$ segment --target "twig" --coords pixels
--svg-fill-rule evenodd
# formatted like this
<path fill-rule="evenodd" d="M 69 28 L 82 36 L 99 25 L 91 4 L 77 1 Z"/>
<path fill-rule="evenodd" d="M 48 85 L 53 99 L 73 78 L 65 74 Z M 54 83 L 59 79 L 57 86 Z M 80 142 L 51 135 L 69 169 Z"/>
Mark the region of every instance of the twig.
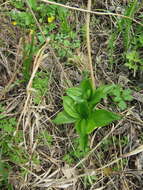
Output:
<path fill-rule="evenodd" d="M 103 12 L 93 11 L 85 9 L 73 7 L 66 5 L 54 2 L 47 0 L 40 0 L 46 3 L 56 5 L 69 9 L 78 11 L 83 12 L 89 13 L 97 15 L 102 15 L 113 16 L 120 17 L 131 20 L 136 23 L 142 26 L 143 26 L 143 24 L 135 19 L 132 18 L 124 15 L 115 13 L 107 12 Z"/>
<path fill-rule="evenodd" d="M 90 36 L 90 13 L 87 13 L 86 27 L 86 31 L 87 45 L 88 57 L 88 61 L 90 72 L 92 83 L 93 88 L 95 88 L 95 80 L 94 75 L 92 62 L 91 51 Z M 87 5 L 89 12 L 91 9 L 91 0 L 88 0 L 88 7 Z"/>
<path fill-rule="evenodd" d="M 46 42 L 38 52 L 35 58 L 34 62 L 33 66 L 34 65 L 32 74 L 30 78 L 29 82 L 27 86 L 27 97 L 25 101 L 24 107 L 22 111 L 17 124 L 16 131 L 15 131 L 13 136 L 15 136 L 17 134 L 19 127 L 20 123 L 22 119 L 26 114 L 27 110 L 27 105 L 28 107 L 31 96 L 31 93 L 32 83 L 38 69 L 41 63 L 42 58 L 43 54 L 44 51 L 47 46 L 48 42 L 49 43 L 48 39 Z"/>

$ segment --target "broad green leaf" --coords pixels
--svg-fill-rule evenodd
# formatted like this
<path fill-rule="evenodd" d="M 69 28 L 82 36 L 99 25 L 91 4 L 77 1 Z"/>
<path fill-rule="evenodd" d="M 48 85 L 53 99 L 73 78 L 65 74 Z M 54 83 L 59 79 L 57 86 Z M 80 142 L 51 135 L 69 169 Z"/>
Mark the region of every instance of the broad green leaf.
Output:
<path fill-rule="evenodd" d="M 85 102 L 81 102 L 77 104 L 77 112 L 79 113 L 80 117 L 81 118 L 85 118 L 85 120 L 88 116 L 90 112 L 87 101 L 83 101 Z"/>
<path fill-rule="evenodd" d="M 90 103 L 91 106 L 94 106 L 102 100 L 100 99 L 106 98 L 107 94 L 111 93 L 110 92 L 114 87 L 114 85 L 106 85 L 102 86 L 96 89 L 95 90 L 92 96 Z"/>
<path fill-rule="evenodd" d="M 73 99 L 74 101 L 78 102 L 82 102 L 83 101 L 82 98 L 82 89 L 78 87 L 72 87 L 74 88 L 70 88 L 66 90 L 67 95 Z"/>
<path fill-rule="evenodd" d="M 76 105 L 72 98 L 71 98 L 68 96 L 64 96 L 63 99 L 63 106 L 66 113 L 67 111 L 67 115 L 68 113 L 71 117 L 75 118 L 79 118 L 79 115 L 76 110 Z"/>
<path fill-rule="evenodd" d="M 59 113 L 58 114 L 54 120 L 52 121 L 56 124 L 64 124 L 73 123 L 77 120 L 76 119 L 70 116 L 64 111 L 63 111 Z"/>
<path fill-rule="evenodd" d="M 120 118 L 122 117 L 114 113 L 103 109 L 100 109 L 98 110 L 93 111 L 93 112 L 89 118 L 88 123 L 86 130 L 86 133 L 89 134 L 95 130 L 93 129 L 97 129 L 96 128 L 105 126 L 116 120 L 122 119 Z"/>
<path fill-rule="evenodd" d="M 76 130 L 78 134 L 84 136 L 86 133 L 87 120 L 85 119 L 81 119 L 77 121 L 75 125 Z"/>
<path fill-rule="evenodd" d="M 37 6 L 37 2 L 36 1 L 38 0 L 28 0 L 30 7 L 34 10 L 36 10 Z"/>
<path fill-rule="evenodd" d="M 90 79 L 85 79 L 81 82 L 80 87 L 82 90 L 82 97 L 87 100 L 88 98 L 89 100 L 92 95 L 93 90 L 92 85 L 92 83 Z"/>
<path fill-rule="evenodd" d="M 83 151 L 85 151 L 85 149 L 87 146 L 88 139 L 88 135 L 86 133 L 87 120 L 86 119 L 82 119 L 78 121 L 77 121 L 75 125 L 76 130 L 80 137 L 79 138 L 80 145 Z"/>

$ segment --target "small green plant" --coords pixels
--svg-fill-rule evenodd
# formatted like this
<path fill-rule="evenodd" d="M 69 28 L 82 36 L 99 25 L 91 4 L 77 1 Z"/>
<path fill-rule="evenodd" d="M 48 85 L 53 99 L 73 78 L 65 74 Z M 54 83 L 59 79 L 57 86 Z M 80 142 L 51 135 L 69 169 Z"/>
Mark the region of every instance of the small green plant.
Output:
<path fill-rule="evenodd" d="M 41 23 L 44 28 L 48 25 L 47 29 L 54 30 L 57 28 L 57 24 L 58 25 L 60 32 L 64 32 L 68 33 L 71 29 L 71 28 L 68 23 L 67 18 L 68 14 L 69 16 L 69 11 L 66 9 L 62 7 L 60 7 L 56 5 L 48 5 L 42 2 L 38 2 L 37 0 L 28 0 L 28 5 L 30 6 L 34 13 L 39 23 Z M 37 30 L 37 27 L 36 22 L 33 16 L 29 10 L 25 3 L 17 0 L 12 0 L 10 4 L 18 10 L 14 10 L 14 8 L 10 13 L 12 20 L 16 22 L 16 25 L 20 26 L 20 27 L 28 29 L 32 29 Z M 54 21 L 56 20 L 59 22 L 53 24 L 53 20 Z"/>
<path fill-rule="evenodd" d="M 34 102 L 35 104 L 39 104 L 41 102 L 42 98 L 46 92 L 48 88 L 49 75 L 45 70 L 45 72 L 43 71 L 39 71 L 41 72 L 37 72 L 35 77 L 33 81 L 33 87 L 35 91 L 34 92 Z"/>
<path fill-rule="evenodd" d="M 109 124 L 113 121 L 121 119 L 121 116 L 118 115 L 112 112 L 108 111 L 104 109 L 97 109 L 96 107 L 99 102 L 104 98 L 106 97 L 109 92 L 113 87 L 112 85 L 102 86 L 96 89 L 93 89 L 90 79 L 84 79 L 78 87 L 76 87 L 70 88 L 66 90 L 67 96 L 63 96 L 63 103 L 64 111 L 60 112 L 54 120 L 53 120 L 55 124 L 75 123 L 75 128 L 77 132 L 79 135 L 80 146 L 81 146 L 84 152 L 86 148 L 88 143 L 88 135 L 93 132 L 96 128 L 105 126 Z"/>
<path fill-rule="evenodd" d="M 123 18 L 119 20 L 117 24 L 118 26 L 118 30 L 120 31 L 123 38 L 124 47 L 126 52 L 128 51 L 131 46 L 132 40 L 131 40 L 133 36 L 132 29 L 133 24 L 132 20 L 126 19 L 127 18 Z M 134 2 L 129 3 L 129 4 L 126 9 L 124 15 L 130 17 L 130 18 L 134 18 L 135 13 L 138 11 L 139 5 L 138 1 L 136 0 L 132 1 Z"/>
<path fill-rule="evenodd" d="M 34 32 L 31 36 L 31 40 L 29 44 L 26 44 L 24 41 L 23 52 L 23 70 L 24 82 L 28 82 L 30 78 L 31 72 L 30 72 L 32 68 L 32 62 L 35 51 L 36 53 L 36 48 L 34 44 L 34 35 L 35 37 Z"/>
<path fill-rule="evenodd" d="M 137 70 L 143 70 L 143 61 L 140 57 L 139 53 L 135 50 L 133 50 L 131 51 L 126 54 L 126 58 L 127 62 L 125 63 L 125 67 L 126 66 L 130 69 L 134 70 L 134 77 L 135 75 Z"/>
<path fill-rule="evenodd" d="M 79 141 L 77 138 L 73 140 L 73 147 L 71 151 L 68 152 L 70 153 L 65 154 L 63 158 L 63 160 L 67 163 L 71 165 L 72 164 L 78 160 L 79 160 L 84 157 L 85 153 L 88 153 L 90 149 L 89 149 L 88 145 L 86 148 L 84 152 L 83 151 L 83 150 L 79 143 Z"/>
<path fill-rule="evenodd" d="M 111 31 L 111 34 L 109 40 L 108 47 L 109 57 L 109 61 L 111 64 L 112 67 L 112 63 L 117 63 L 117 60 L 124 61 L 125 63 L 124 65 L 134 72 L 134 76 L 136 75 L 136 71 L 141 71 L 142 73 L 143 67 L 143 62 L 141 54 L 143 45 L 143 37 L 142 33 L 143 27 L 134 23 L 133 22 L 131 19 L 123 18 L 118 18 L 116 27 L 117 26 L 116 30 Z M 136 0 L 132 1 L 131 0 L 125 8 L 124 15 L 129 17 L 132 18 L 134 18 L 138 13 L 138 18 L 142 19 L 143 18 L 139 11 L 142 6 L 142 3 L 141 3 Z M 122 48 L 123 50 L 122 58 L 119 58 L 119 56 L 114 58 L 114 55 L 116 55 L 116 51 L 118 47 L 117 48 L 116 42 L 119 38 L 119 36 L 122 38 L 123 44 Z"/>
<path fill-rule="evenodd" d="M 39 140 L 39 144 L 43 144 L 41 145 L 46 144 L 49 146 L 52 145 L 53 142 L 53 138 L 52 137 L 47 130 L 44 130 L 43 132 L 42 130 L 38 137 Z"/>
<path fill-rule="evenodd" d="M 5 113 L 5 108 L 1 103 L 0 106 L 0 189 L 6 189 L 13 190 L 12 185 L 9 184 L 9 175 L 15 170 L 15 166 L 23 165 L 29 162 L 29 156 L 23 145 L 22 145 L 24 140 L 23 139 L 23 133 L 21 130 L 17 131 L 16 135 L 14 137 L 13 135 L 16 129 L 17 122 L 15 117 L 12 118 L 8 117 Z M 33 154 L 32 156 L 32 160 L 35 164 L 36 163 L 40 160 L 37 159 L 37 155 Z"/>
<path fill-rule="evenodd" d="M 56 36 L 52 36 L 52 41 L 51 41 L 52 43 L 51 44 L 52 46 L 56 51 L 59 57 L 63 58 L 66 57 L 71 57 L 73 56 L 73 52 L 75 49 L 80 47 L 80 41 L 78 40 L 75 32 L 71 32 L 67 34 L 60 33 L 62 34 L 57 34 Z"/>
<path fill-rule="evenodd" d="M 127 107 L 126 101 L 131 101 L 133 100 L 132 91 L 129 89 L 124 90 L 121 86 L 117 85 L 113 86 L 115 87 L 110 91 L 110 95 L 114 98 L 112 98 L 114 102 L 116 102 L 118 106 L 121 110 L 125 110 Z"/>

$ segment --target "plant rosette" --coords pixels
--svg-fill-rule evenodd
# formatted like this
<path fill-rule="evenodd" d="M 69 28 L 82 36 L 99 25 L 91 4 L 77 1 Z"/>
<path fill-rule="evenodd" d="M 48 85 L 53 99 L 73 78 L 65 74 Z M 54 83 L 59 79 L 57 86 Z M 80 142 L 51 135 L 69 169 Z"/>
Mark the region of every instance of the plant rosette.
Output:
<path fill-rule="evenodd" d="M 84 151 L 87 146 L 88 140 L 88 135 L 92 133 L 95 129 L 101 127 L 106 126 L 112 122 L 116 120 L 122 119 L 121 118 L 121 116 L 115 113 L 108 111 L 104 109 L 97 109 L 96 107 L 99 102 L 104 98 L 106 98 L 107 94 L 114 88 L 114 85 L 108 85 L 100 86 L 99 88 L 95 89 L 92 88 L 92 84 L 90 79 L 84 79 L 78 87 L 67 88 L 66 93 L 68 95 L 63 97 L 63 103 L 64 111 L 60 112 L 53 121 L 54 123 L 59 125 L 62 124 L 66 124 L 73 123 L 75 124 L 75 128 L 80 137 L 79 140 L 82 150 Z"/>

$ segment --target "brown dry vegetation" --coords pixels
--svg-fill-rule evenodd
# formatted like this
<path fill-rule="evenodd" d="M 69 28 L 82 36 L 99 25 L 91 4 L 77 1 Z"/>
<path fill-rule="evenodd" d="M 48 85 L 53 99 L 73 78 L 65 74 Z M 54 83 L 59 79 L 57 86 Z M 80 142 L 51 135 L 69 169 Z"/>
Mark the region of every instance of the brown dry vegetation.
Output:
<path fill-rule="evenodd" d="M 28 31 L 23 29 L 17 25 L 15 27 L 12 23 L 11 17 L 6 14 L 13 8 L 10 4 L 10 1 L 1 1 L 0 6 L 0 102 L 5 108 L 4 112 L 6 119 L 11 118 L 16 118 L 15 130 L 13 132 L 13 138 L 20 130 L 21 134 L 20 141 L 12 145 L 14 149 L 19 148 L 24 151 L 19 156 L 21 160 L 26 158 L 26 162 L 18 162 L 10 159 L 7 155 L 0 157 L 1 161 L 7 163 L 11 168 L 8 173 L 8 183 L 16 190 L 58 190 L 62 189 L 73 190 L 115 190 L 119 189 L 124 190 L 139 190 L 143 189 L 142 177 L 143 157 L 143 136 L 142 132 L 143 122 L 143 90 L 135 91 L 137 85 L 142 83 L 142 72 L 138 72 L 134 78 L 132 72 L 123 65 L 121 57 L 123 50 L 123 44 L 121 35 L 116 39 L 117 46 L 113 56 L 118 61 L 110 67 L 109 60 L 108 44 L 110 35 L 116 23 L 117 16 L 100 15 L 91 14 L 90 26 L 91 50 L 93 69 L 95 75 L 96 72 L 96 85 L 113 83 L 122 85 L 125 88 L 129 88 L 133 89 L 134 100 L 128 103 L 128 108 L 123 112 L 115 106 L 112 106 L 112 100 L 105 100 L 98 106 L 107 108 L 114 111 L 119 112 L 124 116 L 122 120 L 105 127 L 97 129 L 90 137 L 90 152 L 84 157 L 76 157 L 73 153 L 69 156 L 70 152 L 74 152 L 77 149 L 75 141 L 77 136 L 72 125 L 67 125 L 57 126 L 51 121 L 62 108 L 62 102 L 61 98 L 64 94 L 66 88 L 79 84 L 82 77 L 82 71 L 88 69 L 88 59 L 86 38 L 86 34 L 81 34 L 81 29 L 86 21 L 86 13 L 80 11 L 70 10 L 69 24 L 74 25 L 74 30 L 78 33 L 78 37 L 81 42 L 81 47 L 73 50 L 73 57 L 60 58 L 48 39 L 40 48 L 38 52 L 33 56 L 29 82 L 25 83 L 19 82 L 23 77 L 23 38 L 27 43 L 32 39 Z M 41 71 L 48 72 L 49 80 L 47 86 L 48 92 L 45 92 L 38 105 L 34 103 L 34 90 L 32 85 L 36 73 Z M 105 0 L 103 1 L 97 1 L 92 3 L 92 11 L 108 10 L 118 14 L 122 14 L 123 10 L 130 1 L 119 1 Z M 68 0 L 67 5 L 72 6 L 77 5 L 83 9 L 87 9 L 87 2 L 82 0 L 74 1 Z M 2 183 L 2 172 L 8 168 L 0 168 L 0 183 Z M 0 130 L 0 141 L 5 141 L 2 130 Z M 0 189 L 12 189 L 4 184 L 3 184 Z M 44 136 L 47 132 L 51 140 L 47 141 L 48 137 Z M 67 59 L 71 64 L 66 65 Z M 138 13 L 135 18 L 138 20 L 137 16 L 142 13 Z M 65 155 L 68 155 L 65 162 Z"/>

